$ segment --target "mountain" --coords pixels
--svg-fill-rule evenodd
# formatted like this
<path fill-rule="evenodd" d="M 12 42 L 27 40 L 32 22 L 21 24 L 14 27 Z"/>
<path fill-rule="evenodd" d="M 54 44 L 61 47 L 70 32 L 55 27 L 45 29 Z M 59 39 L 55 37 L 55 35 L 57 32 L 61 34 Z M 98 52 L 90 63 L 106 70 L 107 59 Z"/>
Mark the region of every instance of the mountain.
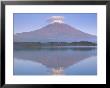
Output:
<path fill-rule="evenodd" d="M 83 32 L 75 28 L 70 26 L 70 25 L 63 23 L 56 23 L 58 22 L 50 24 L 49 24 L 45 26 L 40 29 L 28 32 L 18 33 L 14 35 L 14 42 L 72 42 L 85 41 L 96 42 L 96 36 L 89 34 Z"/>

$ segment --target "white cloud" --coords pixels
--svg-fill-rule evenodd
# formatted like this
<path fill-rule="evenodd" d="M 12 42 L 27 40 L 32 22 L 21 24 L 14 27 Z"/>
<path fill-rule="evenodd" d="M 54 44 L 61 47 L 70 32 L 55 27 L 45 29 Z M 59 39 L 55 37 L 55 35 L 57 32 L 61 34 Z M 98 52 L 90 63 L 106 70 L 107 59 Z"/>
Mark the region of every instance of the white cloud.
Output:
<path fill-rule="evenodd" d="M 48 22 L 51 23 L 64 23 L 64 17 L 62 16 L 50 16 L 52 17 L 48 18 Z"/>

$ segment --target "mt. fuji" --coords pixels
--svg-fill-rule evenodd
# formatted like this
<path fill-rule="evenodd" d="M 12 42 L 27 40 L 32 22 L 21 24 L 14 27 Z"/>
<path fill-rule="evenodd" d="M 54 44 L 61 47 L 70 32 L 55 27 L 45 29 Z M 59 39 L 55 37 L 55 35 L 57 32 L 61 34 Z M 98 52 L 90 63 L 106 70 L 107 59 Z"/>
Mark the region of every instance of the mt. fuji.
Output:
<path fill-rule="evenodd" d="M 92 34 L 85 33 L 67 24 L 60 20 L 64 19 L 63 18 L 59 20 L 58 17 L 54 17 L 54 21 L 53 21 L 49 24 L 39 29 L 33 31 L 20 33 L 16 33 L 14 36 L 14 42 L 76 42 L 83 41 L 96 42 L 96 36 L 94 35 L 90 35 Z"/>

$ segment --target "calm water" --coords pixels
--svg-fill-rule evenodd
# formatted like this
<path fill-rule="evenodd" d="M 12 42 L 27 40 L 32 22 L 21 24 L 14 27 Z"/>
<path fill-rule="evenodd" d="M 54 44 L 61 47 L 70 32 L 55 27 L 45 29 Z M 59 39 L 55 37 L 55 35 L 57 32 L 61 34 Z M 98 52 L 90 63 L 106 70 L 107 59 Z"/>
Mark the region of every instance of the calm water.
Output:
<path fill-rule="evenodd" d="M 97 54 L 96 50 L 97 51 L 96 47 L 59 47 L 54 48 L 48 47 L 43 47 L 45 48 L 33 49 L 28 49 L 14 50 L 14 75 L 97 75 Z"/>

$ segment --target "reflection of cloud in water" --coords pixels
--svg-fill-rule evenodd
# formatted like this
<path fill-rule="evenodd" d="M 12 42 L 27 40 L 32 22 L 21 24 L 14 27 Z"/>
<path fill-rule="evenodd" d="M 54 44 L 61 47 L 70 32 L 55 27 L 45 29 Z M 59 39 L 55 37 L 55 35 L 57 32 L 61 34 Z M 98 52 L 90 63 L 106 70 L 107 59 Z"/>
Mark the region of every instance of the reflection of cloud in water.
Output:
<path fill-rule="evenodd" d="M 28 60 L 41 63 L 47 67 L 52 68 L 56 68 L 56 69 L 60 67 L 66 68 L 79 62 L 85 59 L 94 55 L 96 55 L 96 49 L 94 48 L 90 48 L 92 47 L 86 48 L 88 47 L 84 48 L 83 47 L 81 48 L 72 48 L 68 49 L 70 48 L 52 49 L 53 48 L 44 49 L 28 50 L 23 50 L 15 51 L 14 53 L 14 57 L 18 58 L 22 58 L 24 60 Z"/>

